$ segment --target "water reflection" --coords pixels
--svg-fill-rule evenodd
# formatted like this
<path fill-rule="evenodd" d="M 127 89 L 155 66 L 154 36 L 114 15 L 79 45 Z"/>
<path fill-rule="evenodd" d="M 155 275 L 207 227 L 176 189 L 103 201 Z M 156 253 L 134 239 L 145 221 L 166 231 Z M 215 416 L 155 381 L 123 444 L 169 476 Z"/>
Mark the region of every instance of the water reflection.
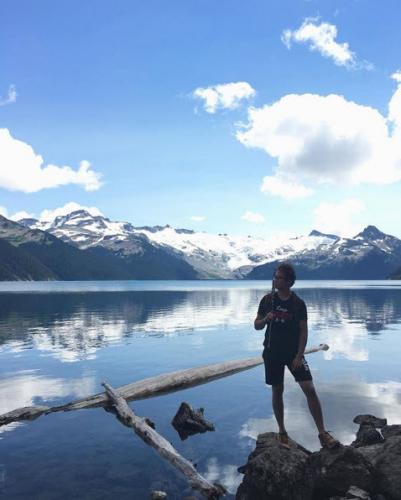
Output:
<path fill-rule="evenodd" d="M 236 491 L 243 478 L 243 474 L 237 473 L 238 465 L 231 464 L 227 464 L 223 465 L 219 464 L 217 458 L 213 457 L 207 460 L 207 469 L 202 474 L 209 482 L 222 484 L 226 488 L 229 493 L 234 494 Z"/>
<path fill-rule="evenodd" d="M 87 376 L 77 379 L 68 379 L 47 377 L 40 375 L 35 370 L 29 370 L 10 375 L 5 374 L 4 378 L 0 379 L 0 415 L 19 407 L 38 405 L 51 399 L 56 398 L 62 398 L 68 396 L 79 398 L 95 392 L 95 379 L 91 376 Z"/>
<path fill-rule="evenodd" d="M 109 293 L 19 294 L 0 294 L 0 353 L 5 350 L 15 354 L 27 349 L 36 349 L 64 362 L 95 359 L 98 349 L 109 345 L 123 343 L 134 336 L 143 335 L 172 335 L 179 331 L 194 331 L 203 329 L 230 328 L 245 325 L 251 329 L 258 303 L 264 292 L 259 289 L 239 289 L 234 287 L 216 290 L 182 291 L 171 292 L 153 291 Z M 340 355 L 352 360 L 366 361 L 369 355 L 365 342 L 366 336 L 378 335 L 384 331 L 396 327 L 401 320 L 401 289 L 302 289 L 298 291 L 308 304 L 310 330 L 312 335 L 317 335 L 319 341 L 328 343 L 332 348 L 325 355 L 327 359 Z M 254 336 L 248 343 L 249 351 L 260 350 L 260 336 Z"/>
<path fill-rule="evenodd" d="M 203 284 L 183 284 L 172 292 L 170 284 L 148 284 L 159 289 L 125 290 L 116 292 L 100 291 L 102 284 L 96 284 L 97 292 L 75 282 L 67 293 L 0 293 L 0 414 L 21 406 L 59 404 L 100 391 L 100 380 L 106 379 L 115 386 L 186 367 L 257 355 L 261 350 L 263 331 L 255 332 L 252 324 L 263 289 L 226 284 L 206 289 Z M 147 498 L 151 489 L 167 489 L 170 498 L 181 498 L 186 485 L 184 479 L 176 477 L 162 460 L 101 409 L 70 414 L 56 413 L 21 426 L 4 426 L 0 441 L 0 496 L 3 487 L 7 499 L 28 498 L 33 491 L 43 492 L 50 498 L 74 498 L 85 490 L 92 498 Z M 357 288 L 350 285 L 346 288 L 299 288 L 299 294 L 308 304 L 311 344 L 325 342 L 332 346 L 328 352 L 313 355 L 311 365 L 324 407 L 328 427 L 345 443 L 352 441 L 357 427 L 351 422 L 356 413 L 371 413 L 388 418 L 390 423 L 398 423 L 401 412 L 401 390 L 397 352 L 400 340 L 401 288 Z M 187 457 L 196 462 L 208 479 L 220 481 L 233 493 L 241 477 L 235 469 L 245 462 L 258 433 L 277 428 L 271 415 L 270 394 L 263 384 L 263 368 L 259 367 L 205 385 L 157 398 L 134 402 L 133 407 L 139 415 L 146 415 L 156 422 L 158 430 Z M 293 437 L 309 448 L 318 448 L 317 437 L 302 393 L 291 378 L 286 380 L 286 404 L 288 427 Z M 205 407 L 217 430 L 211 435 L 194 436 L 182 444 L 169 423 L 183 399 L 196 407 Z"/>
<path fill-rule="evenodd" d="M 326 425 L 344 444 L 348 444 L 354 440 L 358 426 L 352 422 L 354 417 L 358 414 L 372 414 L 379 417 L 386 417 L 389 424 L 399 424 L 401 412 L 401 382 L 395 381 L 368 383 L 361 380 L 351 380 L 347 379 L 335 382 L 319 382 L 318 391 L 325 414 Z M 293 438 L 311 450 L 316 450 L 320 448 L 315 428 L 313 424 L 312 418 L 306 408 L 306 401 L 300 389 L 290 378 L 286 376 L 285 409 L 287 430 Z M 266 419 L 252 418 L 246 421 L 239 433 L 240 437 L 255 440 L 258 434 L 271 431 L 277 433 L 277 425 L 273 416 Z"/>
<path fill-rule="evenodd" d="M 387 290 L 366 288 L 368 289 L 350 290 L 303 290 L 302 295 L 305 299 L 309 307 L 309 314 L 315 326 L 320 329 L 330 328 L 337 325 L 342 322 L 349 324 L 355 323 L 363 325 L 364 329 L 371 334 L 379 333 L 392 325 L 400 322 L 401 316 L 401 290 L 397 289 L 393 290 L 385 289 Z"/>

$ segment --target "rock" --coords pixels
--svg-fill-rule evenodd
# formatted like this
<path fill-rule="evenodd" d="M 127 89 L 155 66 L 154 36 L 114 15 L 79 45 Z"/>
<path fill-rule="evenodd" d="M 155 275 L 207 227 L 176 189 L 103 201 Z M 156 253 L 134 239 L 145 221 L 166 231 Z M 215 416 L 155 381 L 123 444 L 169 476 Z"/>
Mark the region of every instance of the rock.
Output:
<path fill-rule="evenodd" d="M 236 496 L 236 500 L 310 500 L 312 496 L 312 483 L 305 476 L 306 462 L 310 453 L 299 448 L 296 442 L 289 440 L 289 449 L 278 443 L 277 434 L 269 432 L 258 436 L 255 450 L 251 453 L 245 466 L 239 468 L 238 471 L 244 474 L 244 478 L 238 489 Z"/>
<path fill-rule="evenodd" d="M 375 468 L 376 482 L 375 487 L 375 491 L 384 495 L 386 499 L 401 499 L 401 436 L 397 436 L 387 437 L 383 444 L 364 448 L 364 447 L 357 449 L 367 456 Z"/>
<path fill-rule="evenodd" d="M 371 491 L 374 481 L 374 473 L 372 465 L 359 451 L 352 447 L 342 445 L 331 450 L 323 449 L 311 455 L 308 460 L 308 474 L 312 476 L 316 498 L 324 498 L 337 495 L 345 495 L 352 485 L 367 491 Z"/>
<path fill-rule="evenodd" d="M 352 446 L 356 448 L 363 446 L 367 446 L 383 442 L 384 440 L 382 436 L 379 431 L 378 432 L 372 424 L 362 423 L 358 431 L 356 436 L 356 440 L 351 443 L 351 447 Z"/>
<path fill-rule="evenodd" d="M 178 410 L 171 423 L 178 433 L 181 439 L 184 440 L 189 436 L 199 433 L 203 433 L 207 431 L 214 431 L 215 429 L 213 424 L 204 419 L 204 409 L 202 408 L 195 410 L 186 402 L 182 402 Z"/>
<path fill-rule="evenodd" d="M 401 425 L 385 425 L 381 430 L 381 432 L 384 438 L 387 439 L 388 437 L 397 436 L 401 436 Z"/>
<path fill-rule="evenodd" d="M 366 491 L 361 489 L 356 486 L 351 486 L 347 492 L 346 494 L 346 498 L 349 499 L 372 500 L 370 494 Z"/>
<path fill-rule="evenodd" d="M 354 423 L 359 424 L 366 424 L 371 426 L 375 428 L 380 428 L 384 427 L 387 423 L 387 419 L 383 418 L 379 418 L 369 414 L 363 414 L 361 415 L 357 415 L 353 420 Z"/>
<path fill-rule="evenodd" d="M 154 490 L 156 491 L 152 491 L 151 495 L 151 499 L 154 500 L 162 500 L 166 498 L 167 498 L 167 493 L 163 491 Z"/>
<path fill-rule="evenodd" d="M 372 500 L 401 500 L 401 425 L 386 425 L 386 419 L 379 419 L 371 415 L 359 415 L 353 420 L 361 425 L 352 446 L 340 446 L 331 449 L 323 448 L 319 452 L 311 453 L 292 440 L 288 449 L 277 441 L 277 434 L 267 433 L 258 436 L 255 450 L 250 454 L 247 464 L 237 469 L 245 476 L 237 492 L 236 500 L 345 500 L 349 499 Z"/>

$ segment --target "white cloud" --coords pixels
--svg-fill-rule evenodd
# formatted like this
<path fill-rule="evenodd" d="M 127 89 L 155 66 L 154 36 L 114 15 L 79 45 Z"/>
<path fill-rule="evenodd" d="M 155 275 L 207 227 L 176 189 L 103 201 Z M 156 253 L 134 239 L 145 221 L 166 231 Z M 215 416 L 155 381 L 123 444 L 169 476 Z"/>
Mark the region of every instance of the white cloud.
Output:
<path fill-rule="evenodd" d="M 7 218 L 11 220 L 16 221 L 20 220 L 24 218 L 30 218 L 34 217 L 34 214 L 23 211 L 16 212 L 16 213 L 10 216 L 6 207 L 4 207 L 0 206 L 0 215 L 2 215 Z"/>
<path fill-rule="evenodd" d="M 391 79 L 392 78 L 399 83 L 401 83 L 401 70 L 397 70 L 396 72 L 391 75 Z"/>
<path fill-rule="evenodd" d="M 69 202 L 63 206 L 52 210 L 50 209 L 46 209 L 41 212 L 39 219 L 42 222 L 51 222 L 57 217 L 66 215 L 78 210 L 84 210 L 88 212 L 93 216 L 103 216 L 102 212 L 98 208 L 94 207 L 89 207 L 81 205 L 75 202 Z"/>
<path fill-rule="evenodd" d="M 207 219 L 206 218 L 205 216 L 192 216 L 191 215 L 190 220 L 197 222 L 201 222 Z"/>
<path fill-rule="evenodd" d="M 10 85 L 7 93 L 7 97 L 3 98 L 0 95 L 0 106 L 6 105 L 8 104 L 15 103 L 18 95 L 16 90 L 15 85 Z"/>
<path fill-rule="evenodd" d="M 234 109 L 238 107 L 242 100 L 252 98 L 256 93 L 249 83 L 245 82 L 236 82 L 234 83 L 221 84 L 204 88 L 200 87 L 193 92 L 193 97 L 202 99 L 204 102 L 204 109 L 209 113 L 213 114 L 219 109 Z"/>
<path fill-rule="evenodd" d="M 324 96 L 309 94 L 298 95 L 294 94 L 287 95 L 272 104 L 259 108 L 248 108 L 248 124 L 237 131 L 236 137 L 245 147 L 262 149 L 270 156 L 277 159 L 275 177 L 265 179 L 262 189 L 268 192 L 276 193 L 285 180 L 303 184 L 307 182 L 357 185 L 367 183 L 379 185 L 396 182 L 401 179 L 401 83 L 389 102 L 389 114 L 386 118 L 376 109 L 355 103 L 335 94 Z M 294 189 L 295 194 L 311 194 L 303 189 Z"/>
<path fill-rule="evenodd" d="M 310 50 L 319 52 L 324 57 L 331 58 L 336 65 L 351 67 L 356 67 L 356 58 L 355 53 L 350 50 L 348 42 L 340 43 L 336 42 L 337 30 L 336 26 L 325 22 L 317 23 L 317 19 L 307 18 L 297 30 L 292 30 L 288 29 L 283 31 L 282 40 L 289 50 L 292 42 L 309 44 Z"/>
<path fill-rule="evenodd" d="M 265 219 L 263 215 L 261 214 L 250 211 L 246 211 L 241 217 L 242 220 L 245 220 L 252 223 L 256 223 L 259 224 L 265 222 Z"/>
<path fill-rule="evenodd" d="M 8 130 L 4 128 L 0 130 L 0 187 L 13 191 L 22 191 L 28 193 L 36 192 L 43 189 L 56 187 L 69 184 L 75 184 L 83 186 L 86 191 L 91 191 L 99 189 L 101 174 L 92 170 L 89 162 L 82 160 L 77 171 L 68 166 L 61 167 L 50 164 L 44 166 L 42 156 L 36 154 L 30 145 L 22 141 L 13 138 Z"/>
<path fill-rule="evenodd" d="M 390 100 L 389 105 L 389 111 L 388 118 L 389 122 L 393 125 L 393 135 L 395 136 L 398 143 L 401 138 L 401 71 L 398 71 L 391 76 L 398 84 L 397 88 L 395 92 Z"/>
<path fill-rule="evenodd" d="M 33 213 L 29 213 L 25 211 L 18 211 L 10 217 L 9 218 L 14 221 L 18 221 L 22 219 L 29 218 L 34 218 L 34 214 Z"/>
<path fill-rule="evenodd" d="M 293 179 L 287 176 L 279 175 L 269 176 L 264 177 L 261 188 L 261 192 L 274 196 L 281 197 L 288 200 L 304 198 L 313 195 L 313 190 L 298 183 Z"/>
<path fill-rule="evenodd" d="M 362 230 L 363 224 L 357 224 L 353 219 L 364 211 L 365 207 L 363 203 L 358 200 L 352 199 L 347 199 L 337 203 L 332 203 L 324 202 L 317 206 L 314 212 L 315 217 L 314 226 L 316 229 L 324 233 L 335 234 L 344 237 L 352 237 Z"/>

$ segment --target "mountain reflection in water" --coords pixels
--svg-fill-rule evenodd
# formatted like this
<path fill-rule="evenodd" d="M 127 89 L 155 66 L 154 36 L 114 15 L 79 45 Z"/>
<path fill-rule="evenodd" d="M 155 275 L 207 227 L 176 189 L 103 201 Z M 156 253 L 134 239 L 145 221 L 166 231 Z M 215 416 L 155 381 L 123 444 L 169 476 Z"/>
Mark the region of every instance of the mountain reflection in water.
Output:
<path fill-rule="evenodd" d="M 33 348 L 50 353 L 65 362 L 94 358 L 98 349 L 114 343 L 121 343 L 139 334 L 162 334 L 171 335 L 179 331 L 220 328 L 228 328 L 247 325 L 251 328 L 259 300 L 263 295 L 263 290 L 246 290 L 225 289 L 208 291 L 148 292 L 36 294 L 0 294 L 0 346 L 13 350 Z M 384 330 L 395 326 L 401 319 L 401 291 L 369 289 L 352 290 L 324 289 L 304 289 L 299 292 L 308 305 L 310 331 L 326 337 L 332 349 L 325 355 L 328 360 L 338 352 L 351 359 L 368 360 L 368 352 L 363 348 L 355 351 L 354 345 L 361 336 L 379 334 Z"/>
<path fill-rule="evenodd" d="M 259 302 L 270 283 L 230 282 L 213 284 L 202 282 L 129 284 L 116 282 L 111 284 L 66 283 L 2 285 L 0 296 L 0 414 L 20 406 L 60 404 L 101 391 L 101 380 L 107 379 L 115 387 L 158 374 L 226 360 L 258 356 L 262 351 L 263 332 L 253 330 L 253 322 Z M 14 424 L 0 428 L 0 494 L 11 500 L 20 498 L 73 498 L 85 491 L 88 498 L 148 498 L 151 489 L 165 489 L 171 498 L 181 498 L 190 492 L 184 480 L 173 472 L 157 455 L 101 408 L 44 416 L 33 422 Z M 389 423 L 400 423 L 401 405 L 401 383 L 399 378 L 401 299 L 401 285 L 394 282 L 390 285 L 343 283 L 334 284 L 298 282 L 296 291 L 308 304 L 310 345 L 325 343 L 330 345 L 329 351 L 310 355 L 309 362 L 323 405 L 328 427 L 345 443 L 350 443 L 356 430 L 352 420 L 357 413 L 371 413 L 389 418 Z M 270 390 L 264 384 L 262 366 L 181 392 L 131 403 L 137 414 L 150 417 L 161 433 L 185 456 L 198 464 L 198 470 L 210 480 L 222 482 L 233 494 L 241 478 L 236 469 L 245 462 L 259 432 L 275 430 L 270 401 Z M 288 428 L 292 436 L 311 450 L 319 445 L 302 393 L 291 376 L 287 376 L 285 398 Z M 181 441 L 169 423 L 183 399 L 195 407 L 205 407 L 205 417 L 215 423 L 216 431 Z"/>

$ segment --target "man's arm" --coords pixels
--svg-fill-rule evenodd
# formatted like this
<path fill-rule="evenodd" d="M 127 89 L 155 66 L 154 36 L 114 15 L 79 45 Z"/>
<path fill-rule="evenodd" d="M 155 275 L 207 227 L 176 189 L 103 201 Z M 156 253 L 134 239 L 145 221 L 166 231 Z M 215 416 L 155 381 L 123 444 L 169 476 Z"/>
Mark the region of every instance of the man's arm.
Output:
<path fill-rule="evenodd" d="M 298 349 L 298 351 L 293 361 L 292 366 L 294 370 L 300 367 L 302 363 L 302 360 L 307 342 L 308 336 L 308 331 L 307 320 L 300 320 L 299 324 L 300 330 Z"/>
<path fill-rule="evenodd" d="M 272 318 L 273 315 L 272 312 L 270 312 L 266 315 L 259 315 L 259 313 L 254 321 L 254 328 L 257 330 L 262 330 L 266 325 Z"/>
<path fill-rule="evenodd" d="M 262 330 L 266 325 L 273 317 L 273 312 L 267 312 L 269 308 L 268 302 L 271 301 L 271 297 L 268 293 L 268 295 L 264 296 L 260 302 L 256 318 L 254 321 L 254 328 L 257 330 Z"/>

